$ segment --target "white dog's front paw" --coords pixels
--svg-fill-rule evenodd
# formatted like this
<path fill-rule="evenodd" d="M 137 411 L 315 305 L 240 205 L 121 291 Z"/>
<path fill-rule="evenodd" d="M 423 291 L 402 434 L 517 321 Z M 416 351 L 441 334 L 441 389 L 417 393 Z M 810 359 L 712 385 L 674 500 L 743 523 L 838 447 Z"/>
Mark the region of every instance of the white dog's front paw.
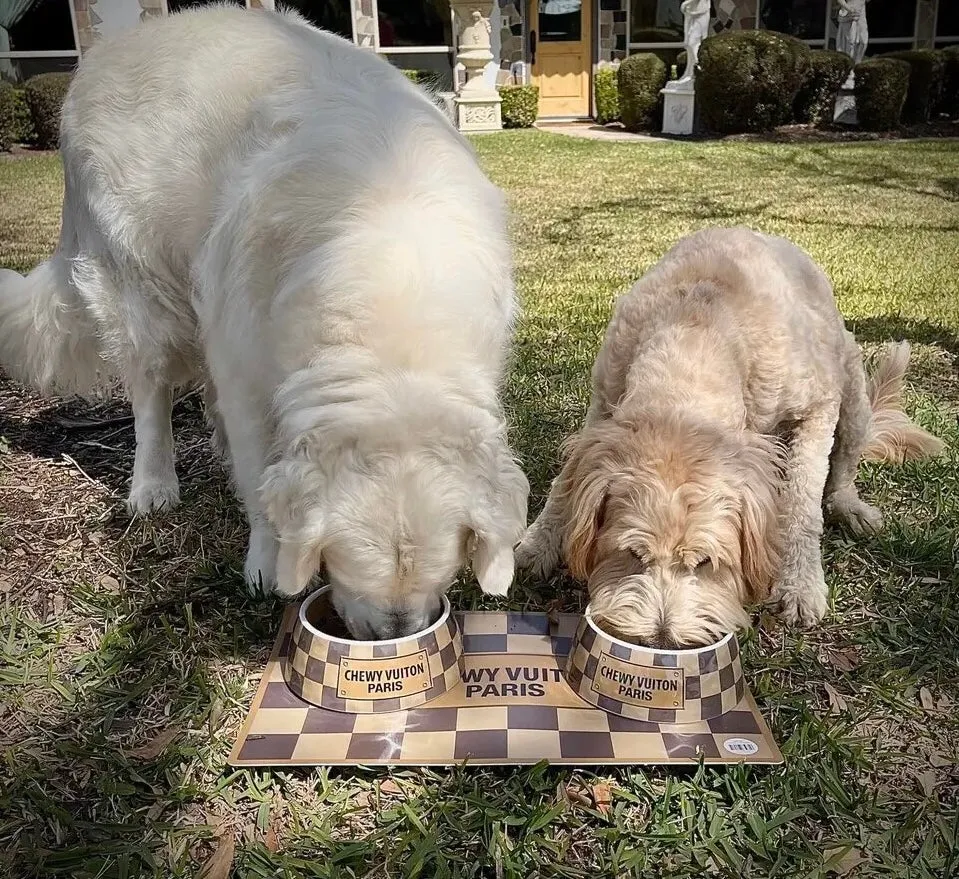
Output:
<path fill-rule="evenodd" d="M 276 572 L 277 550 L 276 541 L 272 533 L 258 529 L 252 531 L 244 568 L 244 576 L 248 591 L 253 596 L 270 594 L 276 591 Z"/>
<path fill-rule="evenodd" d="M 828 588 L 825 581 L 821 565 L 817 564 L 801 575 L 784 575 L 773 589 L 770 600 L 782 620 L 789 625 L 805 628 L 811 627 L 822 620 L 828 608 Z"/>
<path fill-rule="evenodd" d="M 132 486 L 126 502 L 127 511 L 131 515 L 139 517 L 148 515 L 154 512 L 170 510 L 178 505 L 180 500 L 178 484 L 175 478 L 172 482 L 160 481 L 145 481 L 141 483 L 136 483 Z"/>
<path fill-rule="evenodd" d="M 859 535 L 874 533 L 878 532 L 883 527 L 883 517 L 879 510 L 861 500 L 855 492 L 835 494 L 828 499 L 826 505 L 827 515 L 833 520 L 846 525 L 854 534 Z"/>

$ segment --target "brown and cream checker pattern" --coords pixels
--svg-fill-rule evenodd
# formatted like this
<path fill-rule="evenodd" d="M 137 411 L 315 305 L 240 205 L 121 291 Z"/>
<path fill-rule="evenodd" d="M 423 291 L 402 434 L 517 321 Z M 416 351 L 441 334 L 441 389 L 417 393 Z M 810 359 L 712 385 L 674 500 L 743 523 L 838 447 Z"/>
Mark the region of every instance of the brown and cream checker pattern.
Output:
<path fill-rule="evenodd" d="M 445 623 L 433 631 L 402 645 L 373 643 L 360 641 L 345 643 L 315 637 L 296 617 L 288 640 L 284 640 L 280 664 L 289 690 L 304 701 L 331 711 L 353 714 L 392 713 L 421 705 L 461 684 L 463 643 L 455 619 L 452 613 Z M 370 660 L 387 660 L 406 656 L 426 664 L 425 672 L 412 682 L 417 691 L 394 698 L 355 698 L 342 688 L 344 681 L 341 676 L 355 660 L 357 665 Z"/>
<path fill-rule="evenodd" d="M 742 701 L 747 689 L 742 672 L 738 640 L 734 637 L 712 649 L 684 655 L 652 653 L 644 648 L 630 648 L 599 636 L 584 616 L 579 621 L 566 671 L 568 685 L 581 697 L 605 711 L 635 720 L 663 724 L 681 724 L 694 723 L 723 715 L 731 711 Z M 602 665 L 617 660 L 634 665 L 639 675 L 644 668 L 655 674 L 661 670 L 674 669 L 675 678 L 682 683 L 682 689 L 673 700 L 656 707 L 643 706 L 597 691 L 597 672 Z"/>
<path fill-rule="evenodd" d="M 730 711 L 706 721 L 684 724 L 664 724 L 611 715 L 575 697 L 565 683 L 545 690 L 545 699 L 540 704 L 529 698 L 467 699 L 462 685 L 427 705 L 388 714 L 354 714 L 322 709 L 297 697 L 285 683 L 279 662 L 294 628 L 295 612 L 289 612 L 229 761 L 237 766 L 304 765 L 530 765 L 544 760 L 559 764 L 586 765 L 690 763 L 781 763 L 781 754 L 749 691 L 743 684 L 743 696 Z M 544 614 L 466 613 L 459 619 L 464 636 L 464 657 L 467 668 L 509 664 L 510 656 L 562 668 L 580 618 L 563 614 L 554 623 Z"/>

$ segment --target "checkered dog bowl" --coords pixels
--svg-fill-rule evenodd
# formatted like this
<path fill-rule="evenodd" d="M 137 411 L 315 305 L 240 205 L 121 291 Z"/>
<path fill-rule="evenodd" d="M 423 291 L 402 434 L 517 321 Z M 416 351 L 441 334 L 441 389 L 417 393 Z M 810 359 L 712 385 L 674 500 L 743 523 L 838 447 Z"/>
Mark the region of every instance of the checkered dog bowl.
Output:
<path fill-rule="evenodd" d="M 739 703 L 745 691 L 738 641 L 732 632 L 714 645 L 691 650 L 656 650 L 621 641 L 607 634 L 594 623 L 588 608 L 579 624 L 567 660 L 565 674 L 570 687 L 584 700 L 610 713 L 637 720 L 668 724 L 698 722 L 717 717 L 729 711 Z"/>
<path fill-rule="evenodd" d="M 418 634 L 398 639 L 378 641 L 356 641 L 332 637 L 322 632 L 312 623 L 310 610 L 328 598 L 329 587 L 323 587 L 301 604 L 289 644 L 288 654 L 282 660 L 283 675 L 291 691 L 303 700 L 330 710 L 356 714 L 387 713 L 421 706 L 460 683 L 462 674 L 462 639 L 448 600 L 444 595 L 441 617 L 429 628 Z"/>

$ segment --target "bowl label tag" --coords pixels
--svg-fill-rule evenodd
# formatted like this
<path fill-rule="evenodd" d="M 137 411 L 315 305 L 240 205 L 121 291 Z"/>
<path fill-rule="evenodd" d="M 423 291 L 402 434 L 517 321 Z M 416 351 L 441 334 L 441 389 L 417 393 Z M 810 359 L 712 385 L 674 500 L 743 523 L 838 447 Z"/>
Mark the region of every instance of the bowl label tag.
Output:
<path fill-rule="evenodd" d="M 374 700 L 400 698 L 422 692 L 431 688 L 432 678 L 427 651 L 423 650 L 409 655 L 384 658 L 362 659 L 344 657 L 340 659 L 337 687 L 337 695 L 341 698 L 355 700 Z"/>
<path fill-rule="evenodd" d="M 685 689 L 684 670 L 680 668 L 642 665 L 618 658 L 602 652 L 592 682 L 592 690 L 615 700 L 642 707 L 670 709 L 681 709 L 685 707 Z"/>

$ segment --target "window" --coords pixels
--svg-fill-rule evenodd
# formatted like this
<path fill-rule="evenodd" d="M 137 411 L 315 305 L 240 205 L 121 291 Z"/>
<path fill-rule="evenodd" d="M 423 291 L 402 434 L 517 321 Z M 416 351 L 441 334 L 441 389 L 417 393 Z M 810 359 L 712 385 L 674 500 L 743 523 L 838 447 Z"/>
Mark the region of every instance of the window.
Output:
<path fill-rule="evenodd" d="M 681 8 L 682 0 L 631 0 L 630 11 L 630 43 L 639 44 L 662 43 L 682 43 L 684 39 L 684 26 Z"/>
<path fill-rule="evenodd" d="M 234 5 L 241 6 L 245 5 L 244 0 L 167 0 L 167 8 L 169 13 L 191 8 L 207 6 L 215 2 L 226 2 Z"/>
<path fill-rule="evenodd" d="M 379 45 L 382 50 L 409 47 L 449 47 L 453 44 L 451 12 L 448 0 L 378 0 Z"/>
<path fill-rule="evenodd" d="M 70 70 L 75 66 L 78 55 L 74 34 L 72 10 L 69 0 L 0 0 L 0 79 L 19 83 L 37 73 Z"/>
<path fill-rule="evenodd" d="M 870 42 L 877 39 L 900 39 L 912 44 L 915 32 L 917 0 L 870 0 L 866 6 L 866 11 Z"/>
<path fill-rule="evenodd" d="M 543 42 L 579 42 L 582 38 L 582 0 L 540 0 L 538 12 L 538 39 Z"/>
<path fill-rule="evenodd" d="M 788 34 L 805 41 L 819 41 L 825 39 L 827 0 L 762 0 L 760 10 L 760 20 L 762 28 Z"/>
<path fill-rule="evenodd" d="M 936 47 L 944 47 L 959 42 L 959 2 L 955 0 L 939 0 L 938 13 L 936 25 Z"/>
<path fill-rule="evenodd" d="M 298 12 L 306 19 L 316 26 L 346 38 L 352 40 L 351 7 L 350 0 L 284 0 L 282 5 Z"/>

